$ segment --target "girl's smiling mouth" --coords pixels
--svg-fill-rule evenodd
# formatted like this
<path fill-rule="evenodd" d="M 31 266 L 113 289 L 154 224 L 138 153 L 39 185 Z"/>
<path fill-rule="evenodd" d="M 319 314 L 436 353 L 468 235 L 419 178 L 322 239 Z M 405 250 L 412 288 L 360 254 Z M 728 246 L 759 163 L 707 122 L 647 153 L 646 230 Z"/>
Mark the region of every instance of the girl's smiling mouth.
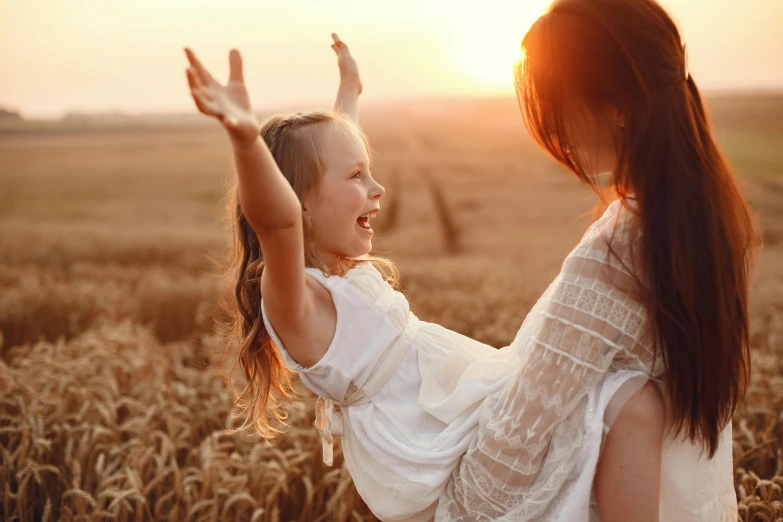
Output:
<path fill-rule="evenodd" d="M 357 219 L 357 223 L 359 227 L 365 230 L 372 232 L 372 229 L 370 225 L 370 220 L 377 214 L 379 209 L 375 209 L 361 216 Z"/>

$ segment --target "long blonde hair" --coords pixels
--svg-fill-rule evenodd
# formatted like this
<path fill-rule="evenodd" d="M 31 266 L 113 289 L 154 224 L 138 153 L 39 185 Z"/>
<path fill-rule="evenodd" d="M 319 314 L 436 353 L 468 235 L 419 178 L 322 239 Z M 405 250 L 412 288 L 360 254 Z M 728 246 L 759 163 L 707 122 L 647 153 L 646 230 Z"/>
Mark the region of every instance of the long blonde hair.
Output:
<path fill-rule="evenodd" d="M 265 263 L 257 235 L 246 219 L 239 203 L 236 176 L 227 194 L 225 218 L 233 230 L 233 239 L 222 268 L 224 278 L 234 286 L 233 299 L 222 303 L 227 321 L 224 325 L 229 337 L 239 349 L 226 382 L 234 394 L 238 411 L 232 416 L 243 419 L 241 425 L 229 432 L 235 433 L 250 426 L 264 438 L 269 439 L 282 432 L 270 424 L 271 417 L 284 426 L 287 415 L 283 408 L 287 399 L 296 393 L 292 382 L 293 372 L 286 367 L 263 322 L 261 308 L 261 276 Z M 324 170 L 324 131 L 327 124 L 338 125 L 346 131 L 355 133 L 370 151 L 366 137 L 357 126 L 342 114 L 326 111 L 308 111 L 270 117 L 263 123 L 260 133 L 281 171 L 291 185 L 301 203 L 309 191 L 319 189 Z M 338 270 L 326 267 L 316 256 L 311 228 L 305 221 L 303 225 L 306 265 L 318 268 L 330 275 L 340 275 L 360 262 L 371 262 L 380 268 L 389 283 L 396 286 L 399 275 L 391 262 L 380 257 L 365 256 L 359 259 L 341 257 Z M 242 373 L 242 384 L 234 384 L 233 377 L 238 365 Z"/>

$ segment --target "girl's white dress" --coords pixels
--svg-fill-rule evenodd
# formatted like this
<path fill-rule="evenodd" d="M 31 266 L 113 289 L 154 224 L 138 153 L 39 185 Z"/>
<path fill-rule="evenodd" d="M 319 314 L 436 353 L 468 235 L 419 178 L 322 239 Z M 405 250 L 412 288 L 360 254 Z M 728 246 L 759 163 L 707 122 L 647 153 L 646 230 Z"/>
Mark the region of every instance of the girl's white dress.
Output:
<path fill-rule="evenodd" d="M 604 258 L 607 248 L 599 240 L 620 212 L 616 203 L 587 232 L 579 246 L 566 259 L 563 270 L 530 313 L 512 344 L 499 350 L 414 316 L 404 295 L 392 289 L 370 262 L 361 263 L 341 277 L 327 275 L 308 267 L 307 273 L 331 292 L 337 314 L 336 333 L 324 357 L 312 367 L 302 367 L 289 354 L 268 319 L 262 299 L 263 321 L 287 366 L 298 371 L 304 384 L 317 395 L 316 426 L 322 436 L 325 463 L 331 464 L 333 436 L 341 435 L 344 458 L 360 495 L 380 520 L 533 520 L 598 521 L 591 503 L 592 480 L 606 427 L 604 415 L 611 403 L 617 411 L 629 393 L 615 393 L 620 389 L 636 389 L 647 379 L 652 358 L 642 333 L 646 320 L 642 307 L 628 300 L 594 265 L 605 265 L 619 275 L 620 269 Z M 661 504 L 663 522 L 736 520 L 732 475 L 730 425 L 715 459 L 700 459 L 689 444 L 669 441 L 664 458 Z"/>

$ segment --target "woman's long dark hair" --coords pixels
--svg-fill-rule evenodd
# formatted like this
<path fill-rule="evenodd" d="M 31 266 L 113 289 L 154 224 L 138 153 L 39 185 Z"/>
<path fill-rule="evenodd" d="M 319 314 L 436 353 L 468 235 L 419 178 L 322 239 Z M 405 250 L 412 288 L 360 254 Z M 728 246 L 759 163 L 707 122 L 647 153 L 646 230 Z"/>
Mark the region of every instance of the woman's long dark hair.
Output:
<path fill-rule="evenodd" d="M 677 27 L 665 10 L 653 0 L 558 0 L 529 30 L 522 43 L 525 56 L 516 69 L 517 91 L 525 122 L 536 142 L 586 182 L 595 185 L 569 144 L 566 114 L 575 103 L 598 117 L 612 107 L 621 114 L 624 125 L 616 147 L 618 160 L 612 187 L 624 202 L 632 192 L 637 202 L 633 208 L 642 235 L 637 254 L 640 293 L 652 320 L 657 355 L 662 355 L 675 431 L 704 446 L 712 457 L 716 451 L 719 435 L 742 398 L 749 378 L 749 328 L 748 305 L 749 275 L 758 242 L 755 221 L 731 171 L 713 139 L 701 95 L 688 69 L 686 54 Z"/>

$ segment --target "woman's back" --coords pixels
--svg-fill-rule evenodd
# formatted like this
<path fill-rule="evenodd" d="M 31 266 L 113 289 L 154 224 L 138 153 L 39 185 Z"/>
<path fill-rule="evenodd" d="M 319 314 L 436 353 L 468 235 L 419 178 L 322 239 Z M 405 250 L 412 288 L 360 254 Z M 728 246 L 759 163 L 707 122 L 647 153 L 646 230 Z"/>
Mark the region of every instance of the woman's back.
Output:
<path fill-rule="evenodd" d="M 732 423 L 728 424 L 721 433 L 718 448 L 715 455 L 710 460 L 701 445 L 671 433 L 672 415 L 665 382 L 665 370 L 661 356 L 654 357 L 652 350 L 651 325 L 645 317 L 644 331 L 635 350 L 620 350 L 609 367 L 614 370 L 635 369 L 645 371 L 653 376 L 664 398 L 667 408 L 667 433 L 664 439 L 661 464 L 660 520 L 664 522 L 699 522 L 735 520 L 737 507 L 733 484 L 732 433 Z M 612 237 L 612 248 L 621 259 L 611 256 L 617 266 L 632 270 L 640 265 L 638 259 L 633 259 L 639 248 L 640 235 L 629 210 L 624 208 L 619 200 L 613 203 L 613 213 L 617 215 L 621 224 Z M 629 198 L 628 203 L 632 210 L 636 208 L 635 198 Z M 611 237 L 612 232 L 605 228 L 605 235 Z"/>
<path fill-rule="evenodd" d="M 732 425 L 731 421 L 721 432 L 716 453 L 711 459 L 707 457 L 705 450 L 698 445 L 686 440 L 669 436 L 664 439 L 661 469 L 661 484 L 660 521 L 665 522 L 734 522 L 737 516 L 737 503 L 733 479 L 733 450 Z"/>

